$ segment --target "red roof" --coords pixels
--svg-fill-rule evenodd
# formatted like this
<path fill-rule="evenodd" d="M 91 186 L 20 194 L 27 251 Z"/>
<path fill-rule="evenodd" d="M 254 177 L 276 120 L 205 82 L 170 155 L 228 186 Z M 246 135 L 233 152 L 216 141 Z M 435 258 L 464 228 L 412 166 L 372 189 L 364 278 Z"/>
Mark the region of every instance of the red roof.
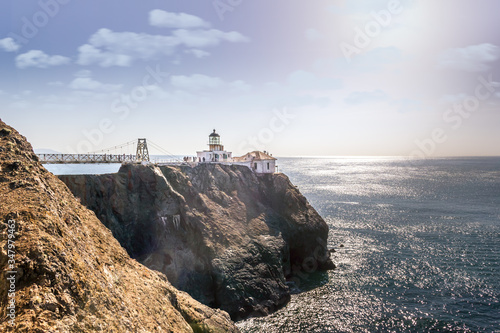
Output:
<path fill-rule="evenodd" d="M 235 157 L 232 159 L 236 162 L 244 162 L 254 160 L 254 161 L 267 160 L 278 160 L 266 153 L 259 151 L 254 151 L 246 154 L 240 157 Z"/>

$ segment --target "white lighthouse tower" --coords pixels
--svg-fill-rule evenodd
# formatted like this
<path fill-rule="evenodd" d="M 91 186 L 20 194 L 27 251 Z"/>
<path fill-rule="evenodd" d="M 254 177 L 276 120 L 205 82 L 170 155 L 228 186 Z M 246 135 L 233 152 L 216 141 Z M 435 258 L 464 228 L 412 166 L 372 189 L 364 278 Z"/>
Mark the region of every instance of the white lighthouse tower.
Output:
<path fill-rule="evenodd" d="M 225 151 L 224 147 L 221 143 L 220 135 L 214 130 L 209 136 L 209 144 L 208 142 L 209 149 L 207 150 L 197 152 L 197 156 L 198 162 L 232 162 L 232 152 Z"/>

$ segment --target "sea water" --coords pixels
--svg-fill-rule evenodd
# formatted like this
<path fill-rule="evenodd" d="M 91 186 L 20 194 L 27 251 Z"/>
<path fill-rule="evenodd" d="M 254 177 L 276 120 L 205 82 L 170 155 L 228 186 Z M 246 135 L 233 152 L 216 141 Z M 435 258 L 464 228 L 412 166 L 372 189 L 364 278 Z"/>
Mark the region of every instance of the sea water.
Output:
<path fill-rule="evenodd" d="M 241 332 L 500 332 L 500 158 L 450 158 L 432 159 L 410 162 L 400 158 L 279 158 L 280 171 L 285 173 L 324 218 L 330 228 L 329 247 L 337 250 L 331 257 L 338 266 L 336 270 L 325 273 L 311 271 L 301 275 L 298 285 L 290 285 L 294 293 L 289 304 L 272 315 L 237 322 Z M 120 165 L 46 165 L 55 174 L 73 173 L 103 173 L 116 172 Z"/>
<path fill-rule="evenodd" d="M 279 160 L 280 170 L 286 174 L 324 218 L 330 228 L 329 245 L 337 250 L 331 257 L 338 266 L 336 270 L 326 273 L 308 273 L 287 306 L 267 317 L 250 319 L 237 324 L 243 332 L 496 332 L 500 331 L 500 158 L 453 158 L 431 159 L 411 162 L 398 158 L 293 158 Z"/>

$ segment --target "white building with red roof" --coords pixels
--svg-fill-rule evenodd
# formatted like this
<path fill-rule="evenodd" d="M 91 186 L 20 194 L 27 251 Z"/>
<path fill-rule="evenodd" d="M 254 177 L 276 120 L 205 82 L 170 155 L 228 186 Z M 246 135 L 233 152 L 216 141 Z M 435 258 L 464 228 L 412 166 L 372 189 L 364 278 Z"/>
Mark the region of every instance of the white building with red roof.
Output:
<path fill-rule="evenodd" d="M 232 164 L 243 165 L 248 167 L 258 173 L 274 173 L 276 168 L 276 161 L 278 160 L 266 152 L 257 151 L 253 151 L 246 154 L 240 157 L 234 157 Z"/>

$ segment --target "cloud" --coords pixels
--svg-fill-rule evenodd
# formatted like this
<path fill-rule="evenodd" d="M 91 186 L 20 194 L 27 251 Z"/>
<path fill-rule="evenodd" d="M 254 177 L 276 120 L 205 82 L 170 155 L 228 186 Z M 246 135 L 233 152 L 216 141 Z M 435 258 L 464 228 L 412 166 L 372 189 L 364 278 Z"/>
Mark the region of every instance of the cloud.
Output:
<path fill-rule="evenodd" d="M 174 13 L 156 9 L 149 12 L 149 21 L 150 25 L 158 27 L 175 28 L 201 28 L 208 27 L 211 25 L 202 19 L 196 16 L 184 13 Z"/>
<path fill-rule="evenodd" d="M 194 75 L 186 76 L 182 75 L 176 76 L 172 76 L 170 79 L 170 84 L 175 87 L 180 89 L 187 90 L 196 91 L 208 89 L 212 89 L 223 88 L 235 91 L 249 91 L 251 88 L 251 86 L 245 82 L 241 80 L 231 81 L 233 82 L 227 82 L 217 77 L 212 77 L 201 74 L 192 74 Z"/>
<path fill-rule="evenodd" d="M 443 69 L 450 69 L 471 72 L 479 72 L 486 71 L 490 69 L 489 63 L 496 61 L 500 58 L 500 48 L 497 46 L 492 44 L 484 43 L 485 44 L 473 45 L 462 48 L 448 49 L 439 56 L 438 61 L 439 67 Z"/>
<path fill-rule="evenodd" d="M 217 45 L 223 41 L 232 42 L 240 42 L 249 41 L 246 37 L 237 32 L 224 32 L 215 29 L 205 30 L 191 30 L 179 29 L 173 31 L 173 35 L 167 36 L 128 32 L 114 32 L 108 29 L 100 29 L 90 37 L 89 42 L 79 47 L 79 55 L 77 63 L 81 65 L 88 65 L 97 64 L 103 67 L 117 66 L 126 67 L 131 66 L 132 62 L 138 59 L 146 61 L 174 54 L 178 48 L 183 46 L 191 48 L 203 48 Z"/>
<path fill-rule="evenodd" d="M 68 64 L 70 63 L 70 58 L 58 55 L 50 56 L 39 50 L 31 50 L 26 53 L 17 56 L 15 60 L 17 67 L 23 69 L 29 67 L 46 68 L 54 66 L 58 66 Z"/>
<path fill-rule="evenodd" d="M 21 47 L 21 45 L 16 43 L 13 38 L 8 37 L 6 37 L 8 38 L 0 39 L 0 49 L 2 49 L 7 52 L 13 52 L 18 51 Z"/>
<path fill-rule="evenodd" d="M 127 67 L 131 65 L 133 59 L 131 56 L 123 54 L 118 54 L 111 52 L 103 51 L 89 44 L 86 44 L 79 47 L 79 56 L 76 64 L 83 65 L 91 65 L 96 63 L 102 67 L 107 67 L 116 66 Z"/>
<path fill-rule="evenodd" d="M 215 77 L 210 77 L 205 75 L 199 74 L 195 74 L 190 76 L 182 76 L 184 75 L 176 76 L 172 76 L 170 80 L 171 85 L 177 88 L 188 90 L 196 90 L 207 89 L 207 88 L 211 89 L 220 87 L 223 83 L 222 79 Z"/>
<path fill-rule="evenodd" d="M 389 98 L 388 97 L 386 93 L 380 90 L 377 90 L 373 91 L 356 91 L 349 94 L 349 96 L 344 99 L 345 102 L 349 104 L 360 104 L 374 102 L 378 102 L 385 101 Z"/>
<path fill-rule="evenodd" d="M 103 92 L 111 92 L 120 90 L 122 87 L 121 83 L 116 85 L 112 84 L 104 84 L 98 81 L 92 79 L 88 77 L 78 77 L 72 81 L 69 86 L 71 89 L 78 90 L 94 91 Z"/>
<path fill-rule="evenodd" d="M 81 70 L 77 71 L 74 75 L 76 77 L 87 78 L 92 76 L 92 72 L 89 70 Z"/>
<path fill-rule="evenodd" d="M 206 51 L 197 49 L 189 49 L 184 51 L 186 52 L 184 53 L 192 54 L 196 57 L 198 58 L 202 58 L 206 57 L 210 55 L 210 53 Z"/>
<path fill-rule="evenodd" d="M 305 31 L 305 36 L 308 40 L 313 41 L 317 41 L 323 39 L 324 37 L 319 31 L 313 28 L 310 28 Z"/>
<path fill-rule="evenodd" d="M 235 43 L 240 42 L 247 42 L 250 40 L 248 38 L 239 33 L 234 31 L 230 32 L 224 32 L 216 29 L 204 30 L 194 30 L 178 29 L 173 32 L 173 35 L 179 43 L 184 45 L 188 47 L 200 48 L 219 45 L 223 41 Z"/>

